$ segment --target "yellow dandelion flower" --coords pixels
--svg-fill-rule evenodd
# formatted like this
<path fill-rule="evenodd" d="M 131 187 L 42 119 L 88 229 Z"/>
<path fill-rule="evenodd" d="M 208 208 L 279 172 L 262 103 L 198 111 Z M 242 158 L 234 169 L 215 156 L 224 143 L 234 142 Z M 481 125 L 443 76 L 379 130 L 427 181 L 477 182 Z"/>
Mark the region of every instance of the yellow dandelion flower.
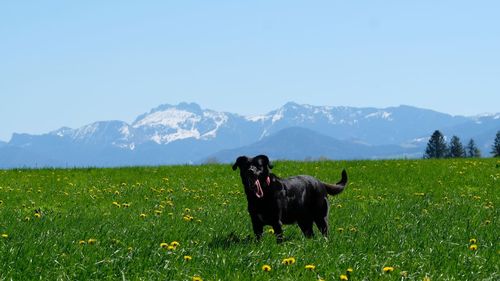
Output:
<path fill-rule="evenodd" d="M 185 261 L 191 261 L 192 259 L 192 257 L 187 255 L 183 257 Z"/>
<path fill-rule="evenodd" d="M 309 264 L 305 266 L 306 271 L 307 270 L 311 270 L 311 271 L 315 270 L 316 266 L 311 264 Z"/>
<path fill-rule="evenodd" d="M 384 267 L 383 270 L 385 273 L 389 273 L 394 271 L 394 267 Z"/>
<path fill-rule="evenodd" d="M 97 241 L 97 240 L 93 238 L 89 238 L 91 239 L 88 239 L 87 243 L 90 245 L 92 245 L 96 243 Z"/>
<path fill-rule="evenodd" d="M 473 244 L 471 245 L 470 245 L 469 249 L 472 251 L 476 251 L 478 247 L 477 244 Z"/>
<path fill-rule="evenodd" d="M 486 224 L 484 225 L 488 225 L 492 223 L 491 222 L 490 220 L 486 220 L 484 223 Z"/>
<path fill-rule="evenodd" d="M 189 221 L 188 222 L 193 220 L 193 217 L 189 215 L 185 215 L 184 217 L 183 215 L 183 220 L 185 221 Z"/>
<path fill-rule="evenodd" d="M 86 241 L 85 240 L 81 240 L 77 243 L 80 245 L 85 245 L 86 243 Z"/>
<path fill-rule="evenodd" d="M 156 210 L 153 212 L 157 215 L 161 215 L 162 211 L 160 210 Z"/>
<path fill-rule="evenodd" d="M 193 276 L 192 279 L 192 281 L 203 281 L 203 279 L 199 276 Z"/>
<path fill-rule="evenodd" d="M 346 272 L 348 275 L 352 273 L 353 271 L 353 269 L 352 268 L 348 268 L 346 271 Z"/>
<path fill-rule="evenodd" d="M 114 194 L 116 195 L 120 195 L 120 192 L 119 191 L 115 191 Z"/>
<path fill-rule="evenodd" d="M 262 268 L 263 271 L 267 272 L 271 271 L 271 266 L 269 265 L 263 265 Z"/>
<path fill-rule="evenodd" d="M 473 238 L 472 237 L 469 241 L 470 244 L 476 244 L 477 243 L 477 239 Z"/>
<path fill-rule="evenodd" d="M 174 246 L 168 245 L 167 248 L 167 250 L 172 251 L 176 249 Z"/>
<path fill-rule="evenodd" d="M 287 258 L 283 259 L 282 264 L 287 265 L 295 264 L 296 263 L 296 259 L 293 257 L 289 257 L 291 258 Z"/>
<path fill-rule="evenodd" d="M 130 207 L 130 204 L 128 203 L 124 203 L 121 205 L 125 208 L 126 208 Z"/>
<path fill-rule="evenodd" d="M 138 216 L 141 218 L 146 218 L 147 215 L 143 213 L 142 213 Z"/>
<path fill-rule="evenodd" d="M 37 213 L 34 214 L 35 218 L 41 218 L 41 214 L 37 212 Z"/>
<path fill-rule="evenodd" d="M 272 229 L 268 229 L 267 232 L 271 234 L 274 234 L 274 232 L 275 234 L 274 229 L 270 228 Z"/>
<path fill-rule="evenodd" d="M 423 281 L 431 281 L 430 277 L 427 276 L 423 278 Z"/>
<path fill-rule="evenodd" d="M 161 244 L 160 242 L 160 247 L 166 249 L 169 245 L 167 243 L 163 242 Z"/>
<path fill-rule="evenodd" d="M 5 239 L 9 237 L 8 234 L 4 233 L 0 236 Z"/>
<path fill-rule="evenodd" d="M 344 274 L 340 275 L 340 280 L 344 280 L 345 281 L 349 280 L 347 276 L 348 275 L 342 275 Z"/>
<path fill-rule="evenodd" d="M 112 205 L 113 205 L 119 208 L 122 206 L 118 203 L 119 202 L 114 201 L 113 200 Z"/>
<path fill-rule="evenodd" d="M 170 244 L 170 246 L 173 246 L 175 248 L 181 245 L 180 244 L 178 241 L 172 241 Z"/>
<path fill-rule="evenodd" d="M 343 232 L 344 230 L 344 228 L 340 227 L 341 228 L 337 228 L 338 233 L 339 232 Z"/>
<path fill-rule="evenodd" d="M 133 247 L 129 246 L 128 249 L 129 252 L 132 252 L 133 251 Z"/>

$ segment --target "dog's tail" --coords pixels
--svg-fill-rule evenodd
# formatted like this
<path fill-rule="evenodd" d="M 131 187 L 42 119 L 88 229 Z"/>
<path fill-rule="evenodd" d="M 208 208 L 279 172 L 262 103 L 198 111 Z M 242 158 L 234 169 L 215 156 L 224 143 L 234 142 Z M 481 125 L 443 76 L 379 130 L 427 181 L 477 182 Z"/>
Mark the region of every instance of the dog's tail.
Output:
<path fill-rule="evenodd" d="M 348 177 L 345 168 L 342 172 L 341 176 L 341 180 L 334 185 L 332 184 L 324 183 L 326 190 L 329 195 L 334 195 L 338 194 L 342 192 L 346 186 L 348 181 Z"/>

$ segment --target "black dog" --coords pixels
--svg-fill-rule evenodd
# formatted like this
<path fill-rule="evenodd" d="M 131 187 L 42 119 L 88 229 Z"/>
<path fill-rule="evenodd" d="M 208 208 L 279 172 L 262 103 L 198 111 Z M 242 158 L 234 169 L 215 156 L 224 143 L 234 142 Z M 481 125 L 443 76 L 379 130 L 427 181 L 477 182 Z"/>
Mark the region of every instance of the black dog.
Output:
<path fill-rule="evenodd" d="M 324 236 L 328 236 L 328 214 L 329 206 L 326 194 L 335 195 L 343 191 L 347 183 L 347 173 L 343 169 L 341 180 L 335 185 L 324 183 L 311 176 L 303 175 L 282 179 L 271 173 L 272 166 L 267 156 L 260 155 L 253 158 L 242 156 L 238 157 L 232 168 L 233 170 L 240 169 L 240 174 L 248 202 L 248 209 L 256 238 L 261 239 L 264 225 L 271 225 L 279 243 L 283 238 L 282 224 L 290 224 L 297 223 L 306 237 L 313 237 L 313 224 L 314 222 Z"/>

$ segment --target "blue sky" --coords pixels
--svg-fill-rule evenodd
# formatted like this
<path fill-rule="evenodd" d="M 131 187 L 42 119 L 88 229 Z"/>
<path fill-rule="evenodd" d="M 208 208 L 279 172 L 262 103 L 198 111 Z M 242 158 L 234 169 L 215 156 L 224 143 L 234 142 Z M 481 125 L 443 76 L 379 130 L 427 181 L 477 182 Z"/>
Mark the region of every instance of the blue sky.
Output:
<path fill-rule="evenodd" d="M 1 1 L 0 7 L 0 140 L 8 141 L 13 132 L 42 133 L 64 126 L 79 127 L 97 120 L 120 120 L 131 122 L 138 115 L 164 103 L 176 104 L 182 101 L 197 102 L 205 108 L 244 114 L 263 114 L 290 101 L 318 105 L 333 105 L 386 107 L 404 104 L 433 109 L 451 114 L 470 115 L 500 110 L 500 1 L 451 1 L 445 0 L 381 1 L 194 1 Z"/>

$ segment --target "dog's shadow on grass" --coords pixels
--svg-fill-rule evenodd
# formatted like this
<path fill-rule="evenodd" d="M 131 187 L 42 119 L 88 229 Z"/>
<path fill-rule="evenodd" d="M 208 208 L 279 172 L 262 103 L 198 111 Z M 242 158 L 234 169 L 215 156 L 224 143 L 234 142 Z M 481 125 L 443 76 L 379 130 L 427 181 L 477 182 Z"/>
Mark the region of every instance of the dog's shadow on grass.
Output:
<path fill-rule="evenodd" d="M 215 235 L 211 242 L 208 243 L 209 247 L 214 248 L 225 248 L 223 249 L 229 248 L 233 246 L 244 245 L 254 244 L 258 242 L 254 237 L 249 235 L 245 236 L 243 236 L 239 235 L 234 232 L 232 232 L 228 234 L 219 234 Z"/>

